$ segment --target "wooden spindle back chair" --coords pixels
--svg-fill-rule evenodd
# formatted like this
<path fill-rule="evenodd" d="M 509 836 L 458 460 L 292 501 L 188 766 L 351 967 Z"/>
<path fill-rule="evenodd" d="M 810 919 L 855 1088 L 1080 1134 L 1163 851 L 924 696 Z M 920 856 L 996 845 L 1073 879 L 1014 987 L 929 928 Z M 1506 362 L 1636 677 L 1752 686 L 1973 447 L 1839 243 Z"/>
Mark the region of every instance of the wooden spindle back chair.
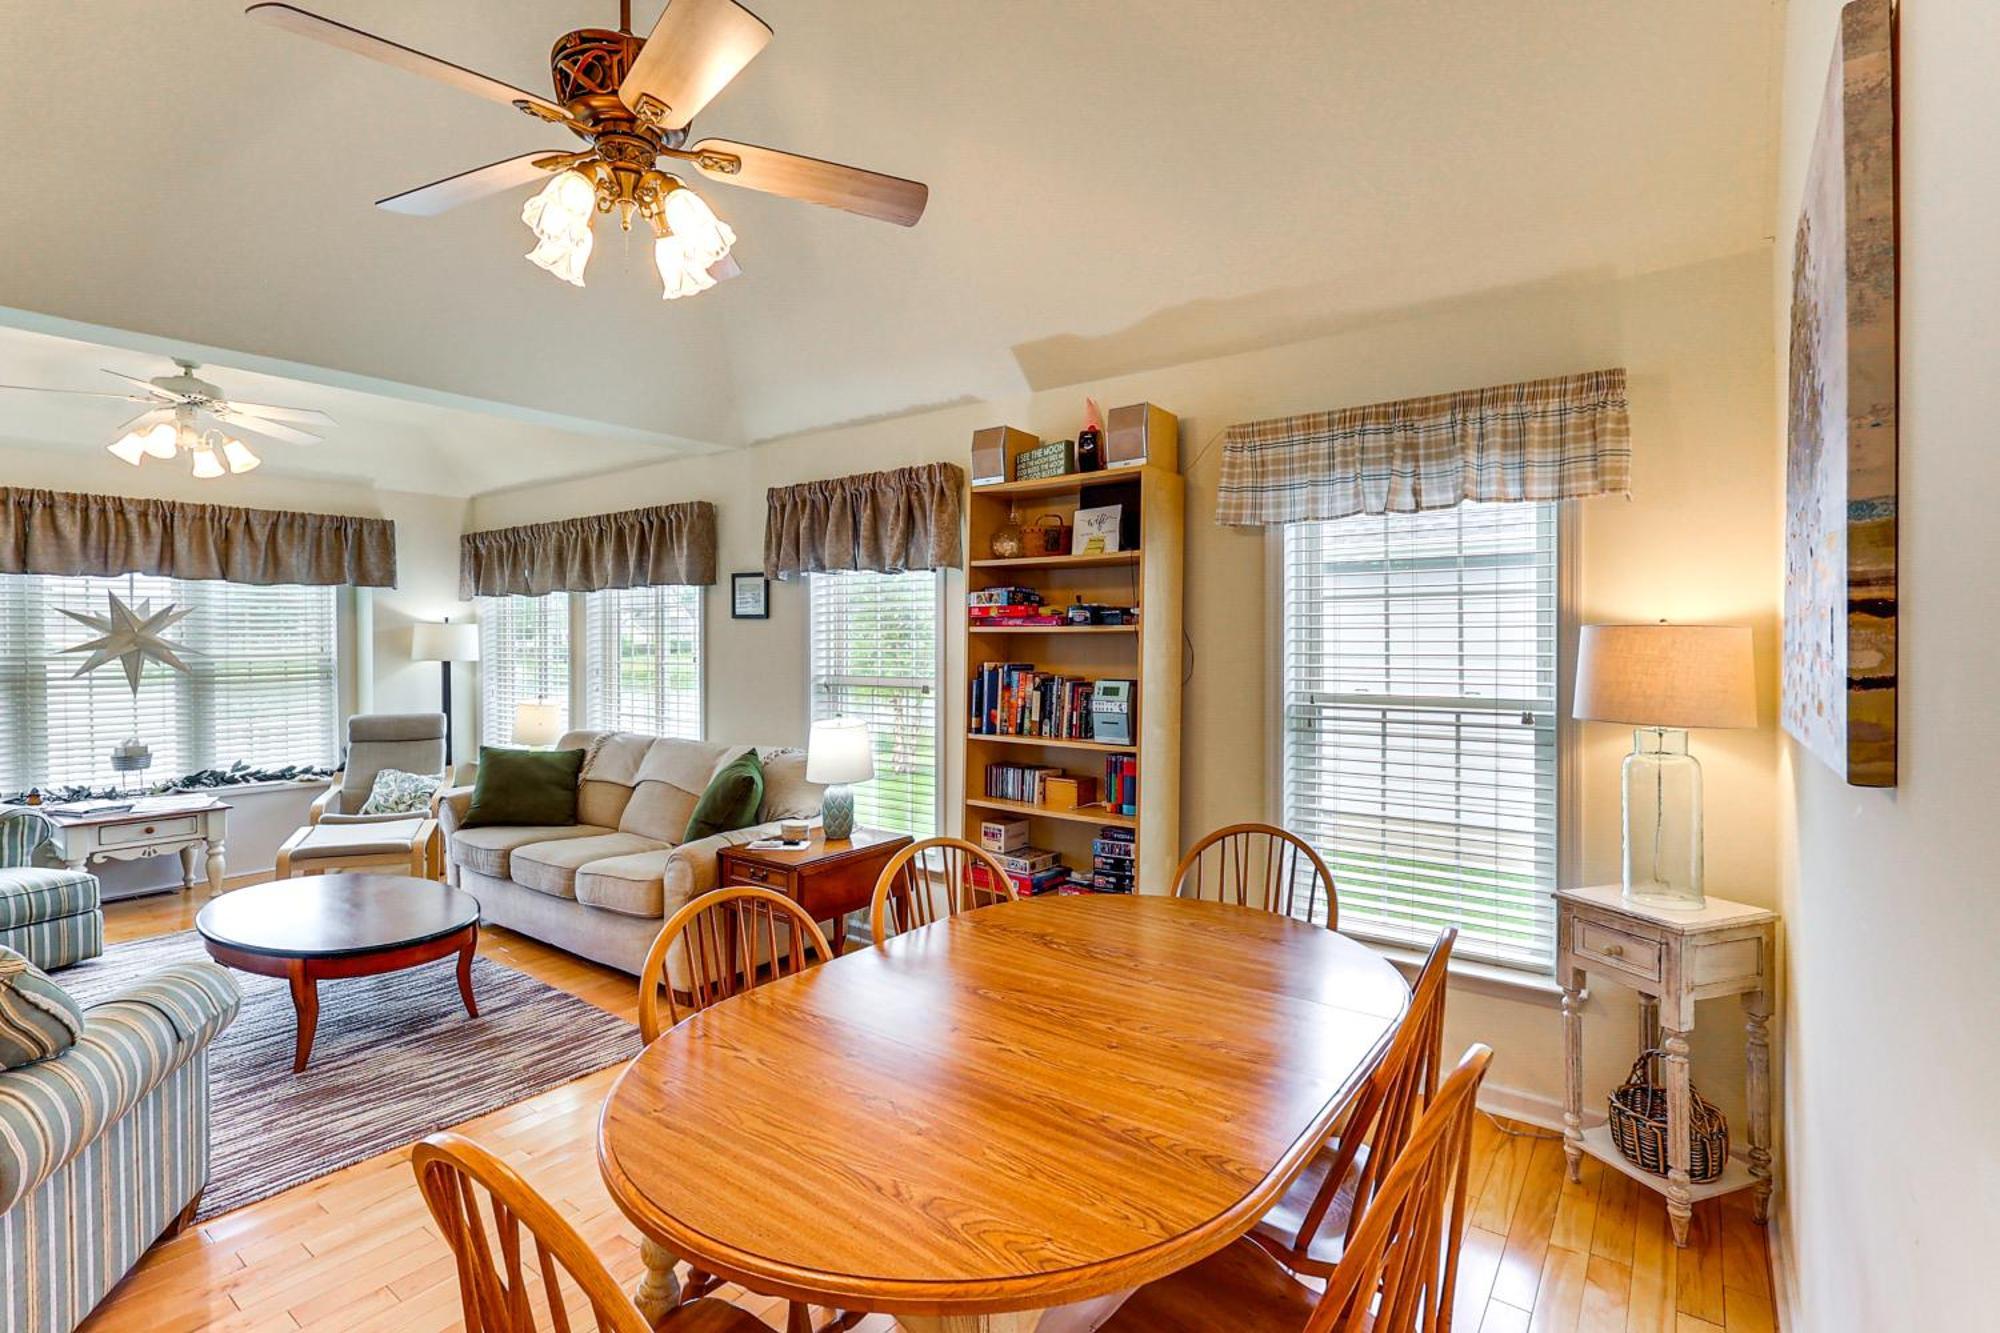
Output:
<path fill-rule="evenodd" d="M 1280 1201 L 1249 1234 L 1253 1241 L 1294 1272 L 1325 1278 L 1335 1270 L 1422 1113 L 1438 1093 L 1449 962 L 1458 931 L 1448 927 L 1437 936 L 1412 989 L 1411 1003 L 1388 1048 L 1343 1121 L 1337 1138 L 1326 1145 Z"/>
<path fill-rule="evenodd" d="M 959 838 L 936 837 L 916 842 L 895 855 L 878 878 L 871 905 L 871 933 L 878 944 L 891 937 L 975 908 L 1016 899 L 1014 884 L 997 858 L 984 848 Z"/>
<path fill-rule="evenodd" d="M 1326 926 L 1338 929 L 1337 887 L 1323 859 L 1305 840 L 1285 829 L 1262 823 L 1242 823 L 1222 827 L 1201 838 L 1183 859 L 1174 877 L 1175 895 L 1235 903 L 1312 921 L 1322 898 L 1326 907 Z"/>
<path fill-rule="evenodd" d="M 795 973 L 831 957 L 831 947 L 817 924 L 794 900 L 772 890 L 750 886 L 730 886 L 709 892 L 685 904 L 663 926 L 650 950 L 641 973 L 639 1016 L 642 1041 L 647 1044 L 691 1014 L 764 982 Z M 668 970 L 668 955 L 678 941 L 683 947 L 688 983 L 686 991 L 676 989 Z M 666 992 L 666 1023 L 661 1023 L 661 990 Z"/>
<path fill-rule="evenodd" d="M 1467 1209 L 1467 1181 L 1478 1090 L 1491 1062 L 1491 1048 L 1475 1043 L 1445 1079 L 1386 1174 L 1305 1328 L 1304 1333 L 1434 1333 L 1452 1327 L 1454 1290 Z"/>

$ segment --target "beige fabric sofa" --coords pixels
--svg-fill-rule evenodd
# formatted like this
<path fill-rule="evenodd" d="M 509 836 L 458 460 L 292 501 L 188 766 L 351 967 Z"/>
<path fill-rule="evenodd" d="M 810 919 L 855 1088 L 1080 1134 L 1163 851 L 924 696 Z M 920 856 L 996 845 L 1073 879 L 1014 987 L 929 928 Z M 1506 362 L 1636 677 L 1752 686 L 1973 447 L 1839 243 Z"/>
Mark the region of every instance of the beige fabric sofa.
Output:
<path fill-rule="evenodd" d="M 462 828 L 472 788 L 449 789 L 438 801 L 438 819 L 446 840 L 447 879 L 478 899 L 485 920 L 636 975 L 665 918 L 687 901 L 717 886 L 717 851 L 775 833 L 778 820 L 816 817 L 823 788 L 805 781 L 806 754 L 803 749 L 757 747 L 767 783 L 757 825 L 691 842 L 681 842 L 690 815 L 712 775 L 748 746 L 658 738 L 622 732 L 575 731 L 562 736 L 556 748 L 586 750 L 578 797 L 578 824 L 567 826 Z M 670 974 L 683 981 L 678 958 L 669 958 Z"/>

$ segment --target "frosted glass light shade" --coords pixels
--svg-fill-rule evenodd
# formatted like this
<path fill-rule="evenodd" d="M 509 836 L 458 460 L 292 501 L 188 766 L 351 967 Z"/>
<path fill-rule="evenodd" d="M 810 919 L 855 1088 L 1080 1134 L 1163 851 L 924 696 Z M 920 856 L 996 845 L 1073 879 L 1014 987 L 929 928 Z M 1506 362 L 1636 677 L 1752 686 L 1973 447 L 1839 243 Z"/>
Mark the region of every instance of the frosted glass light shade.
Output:
<path fill-rule="evenodd" d="M 254 469 L 261 465 L 261 459 L 242 441 L 233 437 L 229 437 L 224 440 L 221 452 L 230 472 L 240 474 Z"/>
<path fill-rule="evenodd" d="M 225 467 L 212 448 L 204 444 L 196 448 L 192 454 L 192 475 L 199 479 L 213 479 L 222 477 L 227 474 Z"/>
<path fill-rule="evenodd" d="M 475 661 L 479 659 L 479 644 L 477 624 L 469 622 L 417 623 L 412 628 L 412 659 L 419 661 Z"/>
<path fill-rule="evenodd" d="M 559 173 L 523 205 L 522 218 L 537 237 L 537 244 L 526 257 L 531 262 L 572 285 L 584 286 L 583 274 L 595 241 L 590 227 L 596 210 L 596 188 L 584 174 L 571 170 Z"/>
<path fill-rule="evenodd" d="M 1672 728 L 1751 728 L 1757 725 L 1754 669 L 1749 628 L 1740 626 L 1658 624 L 1585 625 L 1580 634 L 1573 714 L 1578 719 Z"/>
<path fill-rule="evenodd" d="M 559 705 L 548 701 L 533 701 L 516 704 L 511 738 L 516 745 L 538 747 L 553 744 L 560 734 L 562 724 Z"/>
<path fill-rule="evenodd" d="M 672 235 L 679 239 L 691 264 L 704 270 L 728 254 L 737 240 L 733 230 L 718 218 L 705 200 L 691 190 L 684 187 L 669 191 L 663 206 L 666 223 Z"/>
<path fill-rule="evenodd" d="M 690 256 L 682 239 L 675 235 L 660 236 L 655 242 L 655 260 L 663 285 L 662 296 L 663 300 L 674 300 L 704 291 L 716 285 L 716 278 L 708 272 L 708 266 L 700 263 Z"/>
<path fill-rule="evenodd" d="M 107 446 L 108 451 L 121 460 L 134 466 L 140 466 L 148 454 L 139 432 L 131 432 Z"/>
<path fill-rule="evenodd" d="M 840 717 L 814 723 L 810 733 L 806 780 L 818 784 L 848 784 L 869 781 L 875 776 L 871 741 L 866 723 L 859 719 Z"/>

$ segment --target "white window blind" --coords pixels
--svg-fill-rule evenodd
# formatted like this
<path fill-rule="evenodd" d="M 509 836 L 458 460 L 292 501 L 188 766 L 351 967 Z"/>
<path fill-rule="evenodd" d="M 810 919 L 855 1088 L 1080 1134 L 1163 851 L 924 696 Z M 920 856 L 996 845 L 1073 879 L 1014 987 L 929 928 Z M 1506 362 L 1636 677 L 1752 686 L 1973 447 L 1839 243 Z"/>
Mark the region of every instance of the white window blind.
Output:
<path fill-rule="evenodd" d="M 563 728 L 569 727 L 570 609 L 568 593 L 554 593 L 539 597 L 483 597 L 476 600 L 480 640 L 481 743 L 499 746 L 512 745 L 516 704 L 548 701 L 557 705 Z"/>
<path fill-rule="evenodd" d="M 146 783 L 240 761 L 261 768 L 300 764 L 328 765 L 337 760 L 336 590 L 329 587 L 267 587 L 138 576 L 108 578 L 0 575 L 0 793 L 32 786 L 111 785 L 121 780 L 108 759 L 113 746 L 135 735 L 153 750 L 153 764 L 141 777 Z M 168 639 L 188 646 L 186 674 L 149 662 L 135 702 L 121 666 L 111 662 L 80 678 L 72 675 L 86 657 L 61 651 L 98 635 L 59 613 L 59 607 L 104 616 L 111 591 L 133 606 L 150 599 L 155 609 L 169 600 L 194 612 L 167 631 Z"/>
<path fill-rule="evenodd" d="M 664 586 L 600 591 L 586 595 L 588 726 L 694 740 L 703 735 L 702 650 L 702 588 L 687 586 Z"/>
<path fill-rule="evenodd" d="M 812 715 L 817 720 L 840 715 L 866 720 L 874 747 L 875 778 L 855 788 L 857 823 L 927 837 L 937 832 L 938 816 L 939 575 L 931 570 L 898 574 L 846 573 L 809 575 Z"/>
<path fill-rule="evenodd" d="M 1283 536 L 1282 821 L 1321 851 L 1338 885 L 1340 927 L 1355 934 L 1423 946 L 1446 924 L 1460 928 L 1457 955 L 1542 971 L 1552 967 L 1558 843 L 1557 685 L 1558 615 L 1557 510 L 1546 504 L 1465 504 L 1451 510 L 1289 525 Z"/>

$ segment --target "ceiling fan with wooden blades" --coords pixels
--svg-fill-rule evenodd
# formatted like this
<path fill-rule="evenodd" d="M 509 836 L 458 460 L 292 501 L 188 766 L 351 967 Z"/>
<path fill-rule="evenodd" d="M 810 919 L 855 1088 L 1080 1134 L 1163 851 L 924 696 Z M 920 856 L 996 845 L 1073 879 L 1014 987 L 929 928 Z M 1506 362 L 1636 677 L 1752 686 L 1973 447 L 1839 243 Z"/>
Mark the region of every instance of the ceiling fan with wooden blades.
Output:
<path fill-rule="evenodd" d="M 318 410 L 248 402 L 228 397 L 220 387 L 196 375 L 199 363 L 176 359 L 177 374 L 141 379 L 108 369 L 104 372 L 132 387 L 124 392 L 64 389 L 22 385 L 0 385 L 0 390 L 63 394 L 67 396 L 119 400 L 146 405 L 147 409 L 118 427 L 118 438 L 106 448 L 119 458 L 137 467 L 148 457 L 171 459 L 184 452 L 191 457 L 195 477 L 210 479 L 255 469 L 262 461 L 244 441 L 220 426 L 288 443 L 308 445 L 320 443 L 323 437 L 301 427 L 334 425 L 334 418 Z"/>
<path fill-rule="evenodd" d="M 636 215 L 655 227 L 655 256 L 668 300 L 701 291 L 741 271 L 729 255 L 736 236 L 693 191 L 660 163 L 683 164 L 710 180 L 841 209 L 907 227 L 922 218 L 929 192 L 922 183 L 761 146 L 710 137 L 688 144 L 691 120 L 770 42 L 773 30 L 736 0 L 671 0 L 648 36 L 632 33 L 630 0 L 621 0 L 619 29 L 582 28 L 561 35 L 550 52 L 553 100 L 286 3 L 252 3 L 245 13 L 277 26 L 501 103 L 571 131 L 587 145 L 580 150 L 527 153 L 380 199 L 383 210 L 432 217 L 465 203 L 540 181 L 544 187 L 526 202 L 522 215 L 538 240 L 528 259 L 566 281 L 582 286 L 596 213 L 614 213 L 627 231 Z"/>

